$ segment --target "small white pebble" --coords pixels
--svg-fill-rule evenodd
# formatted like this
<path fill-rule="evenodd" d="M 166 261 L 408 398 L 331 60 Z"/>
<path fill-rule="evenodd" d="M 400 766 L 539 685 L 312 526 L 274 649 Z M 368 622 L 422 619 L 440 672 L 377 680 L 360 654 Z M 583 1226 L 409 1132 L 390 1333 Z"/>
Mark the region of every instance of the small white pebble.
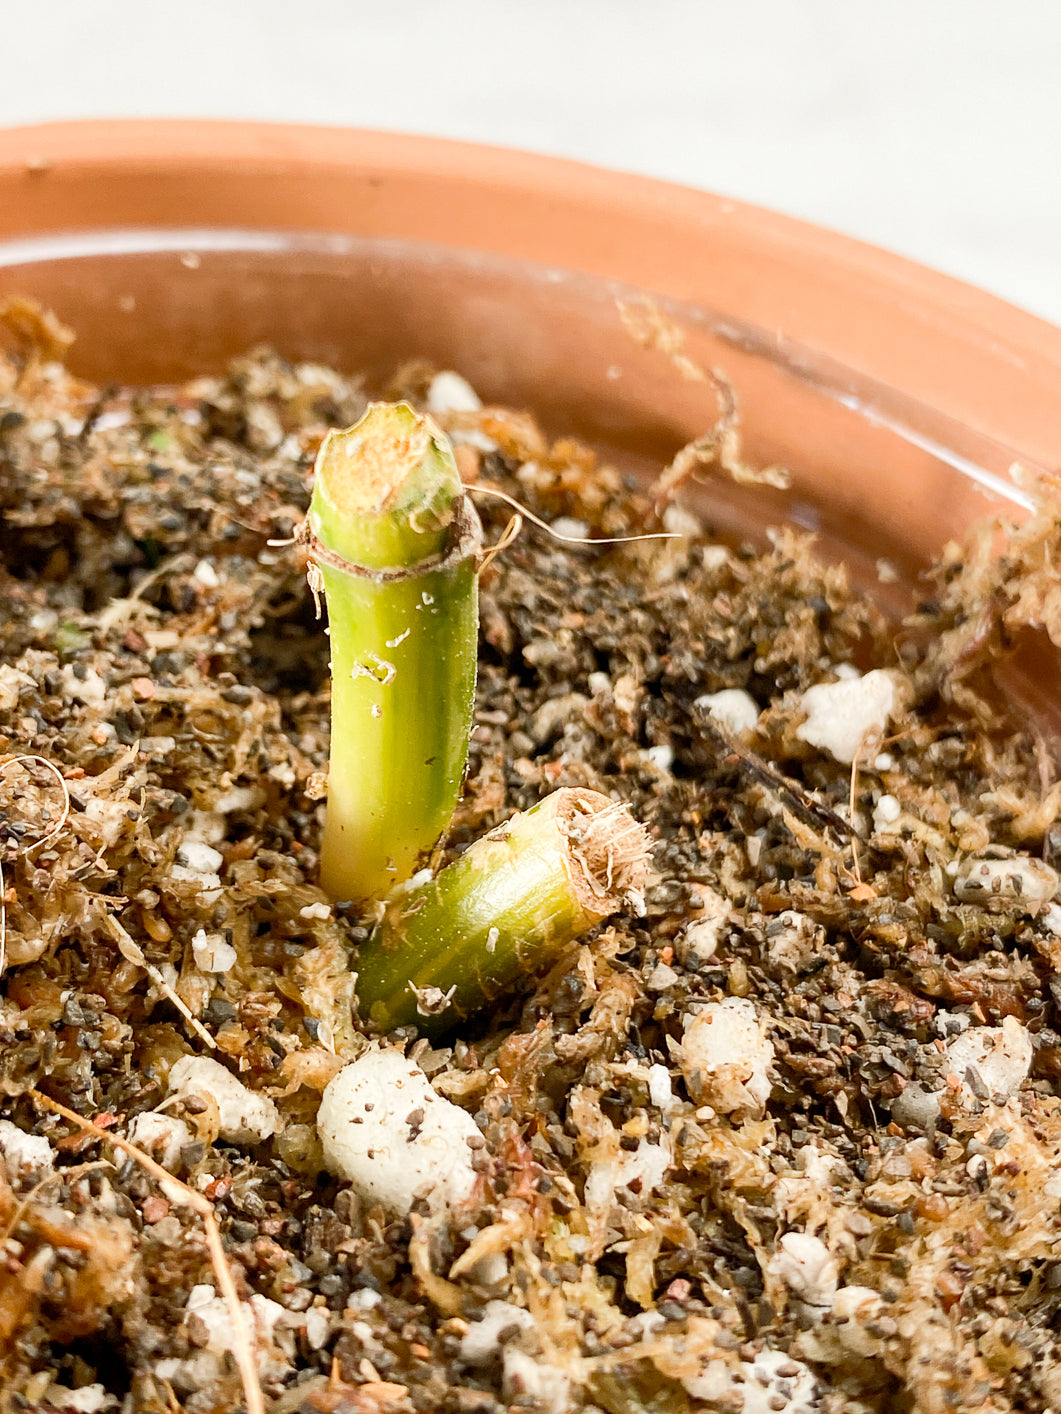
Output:
<path fill-rule="evenodd" d="M 331 1323 L 328 1309 L 314 1306 L 306 1311 L 305 1329 L 306 1339 L 311 1350 L 321 1350 L 328 1339 L 331 1327 Z"/>
<path fill-rule="evenodd" d="M 279 1126 L 279 1115 L 275 1105 L 267 1096 L 251 1091 L 235 1076 L 217 1061 L 205 1057 L 183 1056 L 173 1065 L 169 1078 L 169 1093 L 184 1096 L 197 1096 L 215 1101 L 220 1117 L 220 1137 L 233 1144 L 253 1144 L 271 1137 Z"/>
<path fill-rule="evenodd" d="M 202 559 L 197 563 L 193 572 L 193 578 L 202 586 L 213 589 L 219 587 L 220 579 L 214 565 L 207 559 Z"/>
<path fill-rule="evenodd" d="M 97 1382 L 74 1389 L 51 1383 L 44 1396 L 44 1407 L 60 1411 L 64 1414 L 100 1414 L 100 1411 L 116 1408 L 119 1402 L 116 1396 L 108 1392 L 102 1383 Z"/>
<path fill-rule="evenodd" d="M 680 1055 L 680 1065 L 694 1103 L 709 1103 L 720 1113 L 743 1112 L 757 1116 L 762 1114 L 771 1090 L 769 1071 L 774 1059 L 774 1048 L 752 1001 L 742 998 L 727 998 L 720 1002 L 713 1002 L 685 1020 Z"/>
<path fill-rule="evenodd" d="M 106 684 L 98 672 L 93 668 L 88 668 L 83 679 L 79 678 L 75 673 L 72 665 L 65 665 L 60 672 L 62 693 L 86 704 L 102 704 L 106 697 Z"/>
<path fill-rule="evenodd" d="M 873 764 L 873 769 L 878 772 L 886 772 L 892 770 L 894 766 L 894 758 L 891 753 L 885 752 L 881 752 L 875 758 Z"/>
<path fill-rule="evenodd" d="M 503 1391 L 505 1399 L 515 1405 L 524 1406 L 528 1404 L 540 1414 L 567 1414 L 572 1406 L 570 1401 L 571 1377 L 565 1370 L 538 1357 L 532 1357 L 513 1346 L 506 1346 L 503 1356 Z"/>
<path fill-rule="evenodd" d="M 714 544 L 705 546 L 701 553 L 701 561 L 705 570 L 712 571 L 720 569 L 730 561 L 730 552 L 725 546 Z"/>
<path fill-rule="evenodd" d="M 666 1066 L 656 1063 L 649 1067 L 648 1074 L 648 1086 L 649 1100 L 651 1104 L 663 1110 L 669 1109 L 674 1102 L 674 1098 L 671 1081 L 670 1074 Z"/>
<path fill-rule="evenodd" d="M 480 1130 L 467 1112 L 435 1092 L 421 1069 L 394 1048 L 369 1052 L 343 1068 L 325 1089 L 317 1120 L 327 1169 L 349 1182 L 370 1202 L 378 1201 L 396 1213 L 407 1214 L 417 1196 L 426 1196 L 434 1206 L 459 1207 L 469 1198 L 477 1181 L 468 1140 L 480 1141 Z"/>
<path fill-rule="evenodd" d="M 700 695 L 694 704 L 706 711 L 735 737 L 755 728 L 760 714 L 758 705 L 748 693 L 741 689 L 725 689 L 715 693 Z"/>
<path fill-rule="evenodd" d="M 0 1155 L 5 1163 L 9 1180 L 13 1184 L 17 1184 L 23 1177 L 51 1170 L 54 1166 L 54 1152 L 47 1138 L 26 1133 L 10 1120 L 0 1120 Z"/>
<path fill-rule="evenodd" d="M 199 929 L 192 939 L 192 947 L 195 964 L 201 971 L 213 973 L 223 973 L 231 970 L 237 960 L 236 949 L 219 933 L 208 933 L 203 929 Z"/>
<path fill-rule="evenodd" d="M 428 412 L 434 415 L 441 415 L 451 412 L 473 412 L 481 410 L 482 404 L 475 390 L 465 378 L 453 371 L 445 370 L 435 375 L 428 388 L 426 405 Z"/>
<path fill-rule="evenodd" d="M 781 1280 L 793 1295 L 809 1305 L 823 1308 L 831 1306 L 838 1284 L 838 1266 L 828 1248 L 819 1238 L 805 1232 L 794 1231 L 782 1235 L 768 1265 L 768 1270 Z"/>
<path fill-rule="evenodd" d="M 962 1095 L 967 1104 L 977 1097 L 966 1079 L 967 1070 L 972 1069 L 989 1095 L 1004 1102 L 1017 1092 L 1028 1076 L 1033 1058 L 1033 1044 L 1028 1030 L 1012 1016 L 1007 1016 L 1000 1027 L 972 1026 L 950 1042 L 947 1048 L 947 1069 L 963 1083 Z"/>
<path fill-rule="evenodd" d="M 881 738 L 897 705 L 897 690 L 894 678 L 888 671 L 878 669 L 861 676 L 842 671 L 848 664 L 836 668 L 839 681 L 814 685 L 802 694 L 801 705 L 807 719 L 796 728 L 797 737 L 815 747 L 827 752 L 842 764 L 850 764 L 866 742 Z"/>
<path fill-rule="evenodd" d="M 658 962 L 646 980 L 645 985 L 648 991 L 659 992 L 664 991 L 678 983 L 678 975 L 675 970 L 665 963 Z"/>
<path fill-rule="evenodd" d="M 205 1348 L 214 1354 L 222 1357 L 233 1350 L 236 1344 L 232 1315 L 227 1300 L 216 1292 L 213 1286 L 205 1283 L 191 1287 L 185 1307 L 187 1315 L 196 1315 L 205 1327 L 207 1339 Z M 257 1335 L 259 1346 L 269 1346 L 277 1323 L 286 1317 L 286 1311 L 279 1303 L 255 1292 L 248 1300 L 241 1302 L 244 1319 L 250 1319 L 252 1333 Z M 259 1358 L 266 1353 L 259 1350 Z"/>
<path fill-rule="evenodd" d="M 149 1111 L 137 1115 L 128 1126 L 127 1137 L 131 1142 L 154 1158 L 164 1168 L 171 1172 L 175 1172 L 180 1163 L 182 1149 L 193 1141 L 193 1134 L 189 1125 L 179 1118 L 164 1112 Z"/>
<path fill-rule="evenodd" d="M 217 875 L 223 864 L 223 855 L 217 850 L 198 839 L 186 837 L 178 847 L 176 858 L 179 864 L 201 875 Z"/>
<path fill-rule="evenodd" d="M 873 830 L 878 833 L 884 832 L 888 826 L 894 824 L 900 817 L 902 813 L 902 808 L 898 799 L 890 794 L 883 794 L 878 801 L 873 812 Z"/>
<path fill-rule="evenodd" d="M 871 1288 L 855 1285 L 838 1288 L 832 1300 L 832 1312 L 835 1319 L 840 1320 L 856 1319 L 863 1321 L 870 1319 L 879 1312 L 883 1304 L 880 1294 Z"/>
<path fill-rule="evenodd" d="M 467 1364 L 478 1367 L 488 1364 L 504 1344 L 502 1337 L 515 1329 L 533 1329 L 536 1324 L 532 1315 L 528 1310 L 502 1300 L 491 1300 L 486 1303 L 481 1318 L 472 1323 L 460 1343 L 460 1357 Z"/>
<path fill-rule="evenodd" d="M 674 758 L 674 749 L 668 744 L 661 744 L 647 748 L 645 754 L 654 766 L 662 772 L 669 772 L 673 764 Z"/>
<path fill-rule="evenodd" d="M 308 921 L 325 921 L 331 917 L 331 908 L 323 902 L 319 902 L 305 906 L 300 909 L 299 916 Z"/>

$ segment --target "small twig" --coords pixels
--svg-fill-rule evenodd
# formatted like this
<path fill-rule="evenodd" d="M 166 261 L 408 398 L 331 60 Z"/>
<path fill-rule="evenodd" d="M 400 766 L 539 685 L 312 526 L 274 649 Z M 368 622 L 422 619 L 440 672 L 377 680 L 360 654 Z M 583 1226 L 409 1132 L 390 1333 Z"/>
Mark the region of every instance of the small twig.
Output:
<path fill-rule="evenodd" d="M 700 724 L 705 734 L 724 755 L 735 757 L 743 770 L 771 791 L 786 800 L 796 815 L 813 828 L 830 827 L 843 839 L 850 839 L 855 833 L 854 828 L 835 811 L 815 798 L 798 782 L 782 774 L 755 752 L 737 743 L 719 723 L 705 713 L 700 717 Z"/>
<path fill-rule="evenodd" d="M 123 958 L 144 970 L 152 982 L 185 1019 L 199 1037 L 212 1049 L 217 1049 L 217 1042 L 170 985 L 160 970 L 147 959 L 142 950 L 116 917 L 108 913 L 106 917 L 106 924 Z"/>
<path fill-rule="evenodd" d="M 204 1196 L 174 1176 L 130 1141 L 106 1130 L 38 1090 L 29 1090 L 30 1098 L 40 1106 L 60 1115 L 83 1131 L 119 1148 L 137 1163 L 158 1182 L 166 1197 L 177 1206 L 187 1207 L 197 1214 L 203 1222 L 209 1254 L 218 1285 L 228 1307 L 234 1334 L 234 1357 L 241 1376 L 247 1407 L 247 1414 L 265 1414 L 265 1406 L 256 1366 L 253 1335 L 248 1328 L 244 1312 L 224 1250 L 213 1207 Z"/>

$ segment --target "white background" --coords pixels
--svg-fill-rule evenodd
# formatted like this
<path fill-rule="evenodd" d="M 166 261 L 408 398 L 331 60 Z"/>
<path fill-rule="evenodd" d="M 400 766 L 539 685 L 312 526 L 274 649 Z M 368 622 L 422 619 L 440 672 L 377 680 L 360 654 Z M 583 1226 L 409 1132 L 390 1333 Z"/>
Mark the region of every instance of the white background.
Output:
<path fill-rule="evenodd" d="M 414 131 L 516 146 L 682 181 L 802 216 L 903 253 L 971 281 L 1061 324 L 1061 0 L 548 0 L 233 0 L 0 0 L 0 126 L 86 116 L 213 116 L 320 122 Z"/>

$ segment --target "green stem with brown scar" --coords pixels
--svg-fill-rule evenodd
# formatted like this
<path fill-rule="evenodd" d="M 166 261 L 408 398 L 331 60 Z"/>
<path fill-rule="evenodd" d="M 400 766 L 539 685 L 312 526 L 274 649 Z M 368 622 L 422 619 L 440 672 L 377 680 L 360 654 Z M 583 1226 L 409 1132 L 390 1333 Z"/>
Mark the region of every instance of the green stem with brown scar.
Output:
<path fill-rule="evenodd" d="M 332 671 L 332 730 L 321 884 L 334 899 L 360 900 L 382 896 L 411 875 L 429 855 L 450 823 L 462 783 L 473 708 L 478 630 L 476 558 L 482 541 L 478 520 L 466 497 L 448 440 L 433 424 L 406 404 L 373 404 L 354 428 L 330 433 L 320 448 L 307 526 L 311 562 L 319 571 L 328 610 Z"/>
<path fill-rule="evenodd" d="M 477 841 L 457 860 L 432 879 L 398 893 L 388 906 L 387 914 L 360 955 L 357 988 L 361 1016 L 383 1031 L 410 1024 L 436 1035 L 489 1002 L 521 976 L 544 972 L 569 944 L 621 908 L 638 905 L 648 874 L 647 834 L 626 807 L 595 791 L 569 788 L 558 791 Z"/>

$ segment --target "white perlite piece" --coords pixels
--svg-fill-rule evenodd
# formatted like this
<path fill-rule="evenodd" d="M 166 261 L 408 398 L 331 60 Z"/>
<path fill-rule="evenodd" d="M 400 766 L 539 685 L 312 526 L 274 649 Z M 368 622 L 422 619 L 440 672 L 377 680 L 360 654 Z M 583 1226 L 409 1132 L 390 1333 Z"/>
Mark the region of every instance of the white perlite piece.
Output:
<path fill-rule="evenodd" d="M 795 1297 L 811 1306 L 825 1308 L 830 1307 L 837 1290 L 839 1276 L 837 1264 L 826 1245 L 819 1238 L 804 1232 L 788 1232 L 781 1237 L 776 1250 L 768 1265 L 768 1270 L 778 1277 Z"/>
<path fill-rule="evenodd" d="M 44 1400 L 45 1406 L 60 1411 L 64 1414 L 100 1414 L 100 1411 L 117 1408 L 119 1402 L 116 1396 L 106 1391 L 105 1386 L 97 1382 L 74 1389 L 56 1384 L 50 1385 L 45 1393 Z"/>
<path fill-rule="evenodd" d="M 236 949 L 219 933 L 208 933 L 203 929 L 199 929 L 192 939 L 192 947 L 195 964 L 202 972 L 221 973 L 231 970 L 237 960 Z"/>
<path fill-rule="evenodd" d="M 18 1184 L 22 1178 L 28 1175 L 51 1170 L 54 1166 L 54 1153 L 51 1145 L 45 1137 L 27 1134 L 11 1121 L 0 1119 L 0 1156 L 4 1160 L 9 1180 L 12 1185 Z"/>
<path fill-rule="evenodd" d="M 947 1069 L 962 1082 L 962 1094 L 966 1102 L 987 1097 L 1007 1100 L 1018 1091 L 1030 1072 L 1033 1055 L 1031 1035 L 1014 1017 L 1007 1016 L 1000 1027 L 971 1027 L 951 1041 L 947 1048 Z M 966 1073 L 972 1070 L 975 1082 L 970 1086 Z"/>
<path fill-rule="evenodd" d="M 862 676 L 844 676 L 837 682 L 817 684 L 802 693 L 801 705 L 807 719 L 796 729 L 796 736 L 810 745 L 826 751 L 842 764 L 850 764 L 864 745 L 883 737 L 897 704 L 897 688 L 893 676 L 885 670 L 877 669 Z"/>
<path fill-rule="evenodd" d="M 727 926 L 730 907 L 729 901 L 708 886 L 700 886 L 697 891 L 702 908 L 693 921 L 689 923 L 676 941 L 675 947 L 678 958 L 686 967 L 700 967 L 707 963 L 714 955 Z"/>
<path fill-rule="evenodd" d="M 197 1315 L 206 1327 L 208 1335 L 207 1348 L 221 1355 L 234 1348 L 235 1340 L 232 1312 L 226 1299 L 217 1293 L 213 1285 L 203 1283 L 192 1287 L 187 1298 L 186 1311 Z M 259 1335 L 266 1340 L 271 1340 L 277 1321 L 286 1314 L 285 1309 L 275 1301 L 255 1293 L 243 1304 L 244 1310 L 248 1305 L 253 1313 L 254 1324 Z"/>
<path fill-rule="evenodd" d="M 737 736 L 755 729 L 760 714 L 758 704 L 746 691 L 739 689 L 725 689 L 715 693 L 702 695 L 695 700 L 695 705 L 703 709 L 732 735 Z"/>
<path fill-rule="evenodd" d="M 774 1058 L 774 1050 L 752 1001 L 740 998 L 728 998 L 720 1002 L 712 1002 L 685 1021 L 680 1056 L 680 1065 L 692 1098 L 699 1104 L 709 1104 L 721 1113 L 745 1112 L 756 1117 L 763 1113 L 771 1088 L 768 1072 Z"/>
<path fill-rule="evenodd" d="M 222 853 L 200 839 L 186 837 L 177 849 L 176 858 L 178 863 L 199 874 L 217 874 L 223 863 Z"/>
<path fill-rule="evenodd" d="M 885 793 L 881 795 L 873 811 L 873 829 L 875 833 L 884 833 L 899 820 L 902 814 L 902 806 L 898 799 L 893 795 Z"/>
<path fill-rule="evenodd" d="M 427 412 L 437 416 L 452 412 L 470 412 L 479 411 L 482 405 L 478 396 L 469 382 L 456 372 L 446 370 L 435 375 L 429 386 L 427 394 Z"/>
<path fill-rule="evenodd" d="M 458 1207 L 471 1196 L 476 1178 L 469 1141 L 481 1146 L 481 1134 L 470 1114 L 435 1092 L 423 1071 L 394 1048 L 369 1052 L 343 1068 L 325 1089 L 317 1121 L 327 1169 L 346 1180 L 369 1202 L 380 1202 L 394 1213 L 408 1214 L 416 1197 L 426 1196 L 434 1207 Z"/>
<path fill-rule="evenodd" d="M 220 1063 L 208 1058 L 184 1056 L 173 1065 L 169 1078 L 169 1094 L 200 1097 L 214 1102 L 218 1108 L 221 1138 L 233 1144 L 253 1144 L 271 1137 L 279 1126 L 279 1115 L 275 1105 L 268 1097 L 250 1090 Z"/>
<path fill-rule="evenodd" d="M 478 1367 L 488 1364 L 503 1346 L 507 1338 L 521 1329 L 533 1329 L 536 1321 L 529 1311 L 502 1300 L 492 1300 L 487 1302 L 481 1318 L 470 1326 L 460 1343 L 460 1357 L 467 1364 Z"/>
<path fill-rule="evenodd" d="M 1014 855 L 1001 858 L 972 857 L 962 863 L 953 881 L 953 891 L 961 901 L 975 903 L 989 909 L 1034 916 L 1057 894 L 1060 880 L 1057 871 L 1043 861 L 1027 855 Z"/>
<path fill-rule="evenodd" d="M 751 1362 L 743 1364 L 739 1373 L 721 1360 L 710 1361 L 700 1375 L 683 1377 L 681 1382 L 692 1397 L 734 1408 L 733 1396 L 737 1395 L 744 1401 L 740 1406 L 743 1414 L 812 1414 L 820 1405 L 821 1385 L 807 1365 L 774 1348 L 764 1347 Z"/>
<path fill-rule="evenodd" d="M 669 1109 L 675 1102 L 669 1070 L 665 1065 L 657 1063 L 650 1066 L 648 1070 L 648 1097 L 651 1104 L 665 1111 Z"/>
<path fill-rule="evenodd" d="M 622 1187 L 645 1197 L 660 1187 L 671 1162 L 670 1146 L 641 1139 L 635 1151 L 621 1151 L 613 1157 L 598 1160 L 591 1167 L 585 1183 L 585 1205 L 591 1212 L 609 1207 L 614 1196 Z"/>
<path fill-rule="evenodd" d="M 571 1377 L 561 1368 L 538 1357 L 533 1357 L 514 1347 L 505 1347 L 503 1358 L 503 1390 L 505 1399 L 521 1406 L 528 1404 L 540 1414 L 567 1414 L 571 1407 L 570 1399 Z"/>
<path fill-rule="evenodd" d="M 129 1126 L 127 1136 L 130 1142 L 146 1152 L 168 1171 L 175 1172 L 180 1162 L 182 1148 L 193 1142 L 193 1134 L 190 1126 L 178 1117 L 162 1112 L 145 1112 L 135 1117 Z"/>

